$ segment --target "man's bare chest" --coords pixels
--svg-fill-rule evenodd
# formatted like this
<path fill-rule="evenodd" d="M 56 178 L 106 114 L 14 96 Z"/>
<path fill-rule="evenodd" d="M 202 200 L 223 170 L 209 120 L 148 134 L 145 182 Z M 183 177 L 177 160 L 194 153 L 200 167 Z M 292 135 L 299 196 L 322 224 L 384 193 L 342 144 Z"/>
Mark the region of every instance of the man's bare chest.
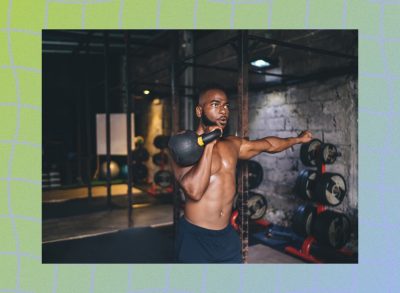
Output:
<path fill-rule="evenodd" d="M 227 172 L 235 172 L 238 156 L 238 152 L 230 142 L 224 141 L 219 141 L 213 148 L 212 158 L 211 175 L 222 172 L 224 173 Z"/>

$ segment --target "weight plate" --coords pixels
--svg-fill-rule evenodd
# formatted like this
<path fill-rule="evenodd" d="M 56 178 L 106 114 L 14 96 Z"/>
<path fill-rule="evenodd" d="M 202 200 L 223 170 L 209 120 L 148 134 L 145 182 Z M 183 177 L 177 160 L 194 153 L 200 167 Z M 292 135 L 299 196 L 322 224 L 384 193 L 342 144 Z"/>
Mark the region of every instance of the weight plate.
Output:
<path fill-rule="evenodd" d="M 143 183 L 146 181 L 148 174 L 148 170 L 146 166 L 144 164 L 140 163 L 136 163 L 132 165 L 132 176 L 134 183 Z"/>
<path fill-rule="evenodd" d="M 262 195 L 257 193 L 249 192 L 248 207 L 248 208 L 250 219 L 254 220 L 258 220 L 262 218 L 265 214 L 267 209 L 267 202 L 266 198 Z"/>
<path fill-rule="evenodd" d="M 263 169 L 261 165 L 261 164 L 256 161 L 251 160 L 247 160 L 245 161 L 240 161 L 237 166 L 237 174 L 239 173 L 239 169 L 242 163 L 243 164 L 247 164 L 248 168 L 248 186 L 249 190 L 252 189 L 257 188 L 261 183 L 263 179 Z"/>
<path fill-rule="evenodd" d="M 236 193 L 233 200 L 233 210 L 234 210 L 238 209 L 240 205 L 239 198 L 239 193 Z"/>
<path fill-rule="evenodd" d="M 304 237 L 311 235 L 312 231 L 312 229 L 313 221 L 316 215 L 316 208 L 311 204 L 305 204 L 307 205 L 302 205 L 297 208 L 293 216 L 292 221 L 292 226 L 293 230 L 295 233 Z"/>
<path fill-rule="evenodd" d="M 170 136 L 164 135 L 159 135 L 154 138 L 153 143 L 155 147 L 160 149 L 164 149 L 168 147 L 168 143 L 170 138 Z"/>
<path fill-rule="evenodd" d="M 160 170 L 155 173 L 154 180 L 155 184 L 161 187 L 165 188 L 171 186 L 173 182 L 173 176 L 171 172 L 164 170 Z"/>
<path fill-rule="evenodd" d="M 307 169 L 300 171 L 299 175 L 296 180 L 295 186 L 296 194 L 302 198 L 308 200 L 313 200 L 314 198 L 314 191 L 315 185 L 317 178 L 317 172 L 312 170 L 305 170 Z"/>
<path fill-rule="evenodd" d="M 347 192 L 347 188 L 345 180 L 340 174 L 334 173 L 324 173 L 317 181 L 315 187 L 315 200 L 321 203 L 326 204 L 332 206 L 336 206 L 340 204 L 343 200 Z"/>
<path fill-rule="evenodd" d="M 133 151 L 132 152 L 132 160 L 136 162 L 143 162 L 148 160 L 149 158 L 149 153 L 144 147 L 140 146 Z"/>
<path fill-rule="evenodd" d="M 302 162 L 305 166 L 316 166 L 317 162 L 316 163 L 317 153 L 322 143 L 319 139 L 314 139 L 309 142 L 301 145 L 300 152 L 300 158 Z"/>
<path fill-rule="evenodd" d="M 319 243 L 327 245 L 336 249 L 343 247 L 350 239 L 351 228 L 351 224 L 349 219 L 346 215 L 329 210 L 323 212 L 316 216 L 313 227 L 313 234 Z"/>
<path fill-rule="evenodd" d="M 168 163 L 168 157 L 166 153 L 162 152 L 155 154 L 152 158 L 153 163 L 158 166 L 165 165 Z"/>
<path fill-rule="evenodd" d="M 336 146 L 328 143 L 329 144 L 323 144 L 321 147 L 321 161 L 326 164 L 332 164 L 335 162 L 338 155 L 338 152 Z"/>

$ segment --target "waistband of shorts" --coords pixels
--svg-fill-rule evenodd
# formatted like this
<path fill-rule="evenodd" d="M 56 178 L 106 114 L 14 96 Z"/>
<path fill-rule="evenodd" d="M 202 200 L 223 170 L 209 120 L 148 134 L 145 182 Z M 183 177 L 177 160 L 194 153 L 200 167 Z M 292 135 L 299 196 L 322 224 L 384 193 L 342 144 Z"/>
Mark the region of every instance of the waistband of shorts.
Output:
<path fill-rule="evenodd" d="M 182 216 L 180 220 L 180 224 L 184 226 L 187 230 L 185 231 L 187 231 L 200 234 L 217 235 L 222 235 L 228 233 L 232 228 L 229 222 L 225 228 L 218 230 L 214 230 L 201 227 L 191 223 L 183 216 Z"/>

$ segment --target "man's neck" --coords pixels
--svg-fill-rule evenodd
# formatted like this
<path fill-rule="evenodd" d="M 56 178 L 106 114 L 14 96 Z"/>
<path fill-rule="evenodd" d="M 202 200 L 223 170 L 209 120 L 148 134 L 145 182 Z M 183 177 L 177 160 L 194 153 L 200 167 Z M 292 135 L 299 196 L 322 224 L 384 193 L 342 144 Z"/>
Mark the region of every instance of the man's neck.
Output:
<path fill-rule="evenodd" d="M 197 134 L 200 135 L 204 134 L 206 131 L 206 126 L 203 124 L 201 123 L 200 122 L 196 131 Z"/>

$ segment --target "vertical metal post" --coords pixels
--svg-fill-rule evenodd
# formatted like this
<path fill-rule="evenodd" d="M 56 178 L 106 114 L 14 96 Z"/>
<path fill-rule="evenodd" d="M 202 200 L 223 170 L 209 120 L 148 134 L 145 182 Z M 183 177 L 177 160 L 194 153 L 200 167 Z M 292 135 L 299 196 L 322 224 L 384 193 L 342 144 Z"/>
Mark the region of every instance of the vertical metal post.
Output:
<path fill-rule="evenodd" d="M 111 157 L 110 153 L 111 149 L 110 121 L 109 100 L 108 73 L 108 53 L 109 47 L 108 32 L 104 30 L 104 76 L 105 80 L 104 84 L 105 96 L 105 101 L 106 123 L 106 151 L 107 173 L 106 177 L 107 183 L 107 205 L 110 206 L 111 204 L 111 172 L 110 167 Z"/>
<path fill-rule="evenodd" d="M 171 114 L 172 133 L 175 134 L 179 131 L 179 98 L 176 91 L 176 83 L 177 69 L 176 67 L 178 55 L 178 31 L 172 31 L 170 38 L 170 47 L 171 65 L 170 70 L 171 92 L 171 108 L 172 116 Z M 174 181 L 173 203 L 174 201 L 173 213 L 174 231 L 176 237 L 177 228 L 177 224 L 179 220 L 180 214 L 179 187 L 176 181 Z"/>
<path fill-rule="evenodd" d="M 184 86 L 189 86 L 184 88 L 184 98 L 183 103 L 184 113 L 184 129 L 193 129 L 194 113 L 193 108 L 193 100 L 191 96 L 193 93 L 194 69 L 195 68 L 191 66 L 185 68 L 183 76 L 184 82 Z M 183 31 L 183 41 L 185 45 L 183 51 L 185 57 L 189 56 L 193 56 L 194 52 L 194 36 L 192 31 Z M 187 61 L 195 64 L 194 58 Z"/>
<path fill-rule="evenodd" d="M 92 198 L 91 170 L 91 162 L 92 158 L 91 145 L 91 123 L 92 114 L 90 104 L 90 97 L 88 75 L 89 59 L 88 61 L 89 55 L 89 40 L 86 45 L 86 52 L 84 78 L 85 101 L 85 112 L 86 136 L 87 158 L 86 162 L 87 166 L 86 171 L 87 169 L 87 181 L 88 195 L 88 199 L 91 200 Z"/>
<path fill-rule="evenodd" d="M 248 139 L 248 33 L 245 29 L 238 32 L 238 57 L 239 67 L 238 90 L 238 103 L 239 107 L 238 116 L 238 123 L 239 135 L 244 139 Z M 240 233 L 242 245 L 242 250 L 243 262 L 246 263 L 248 255 L 248 230 L 249 232 L 248 223 L 248 208 L 247 204 L 248 200 L 248 169 L 247 164 L 242 164 L 242 166 L 238 182 L 238 189 L 241 199 L 241 204 L 239 209 L 240 213 Z"/>
<path fill-rule="evenodd" d="M 77 162 L 78 166 L 77 178 L 79 182 L 79 184 L 83 184 L 82 175 L 82 148 L 81 127 L 82 122 L 81 111 L 81 101 L 78 89 L 77 92 L 78 90 L 76 97 L 76 110 L 77 120 L 76 118 L 77 126 L 77 130 L 76 128 L 77 134 L 77 142 L 76 140 L 77 146 Z"/>
<path fill-rule="evenodd" d="M 125 66 L 126 74 L 126 92 L 127 104 L 126 110 L 127 132 L 127 156 L 128 178 L 127 182 L 128 188 L 128 226 L 131 227 L 133 226 L 133 210 L 132 206 L 133 202 L 132 193 L 132 167 L 131 169 L 132 163 L 132 140 L 131 113 L 134 112 L 134 101 L 131 97 L 130 82 L 131 78 L 130 73 L 130 60 L 129 56 L 130 46 L 130 35 L 129 31 L 125 33 L 125 43 L 126 49 L 125 53 L 126 57 L 126 68 Z"/>

